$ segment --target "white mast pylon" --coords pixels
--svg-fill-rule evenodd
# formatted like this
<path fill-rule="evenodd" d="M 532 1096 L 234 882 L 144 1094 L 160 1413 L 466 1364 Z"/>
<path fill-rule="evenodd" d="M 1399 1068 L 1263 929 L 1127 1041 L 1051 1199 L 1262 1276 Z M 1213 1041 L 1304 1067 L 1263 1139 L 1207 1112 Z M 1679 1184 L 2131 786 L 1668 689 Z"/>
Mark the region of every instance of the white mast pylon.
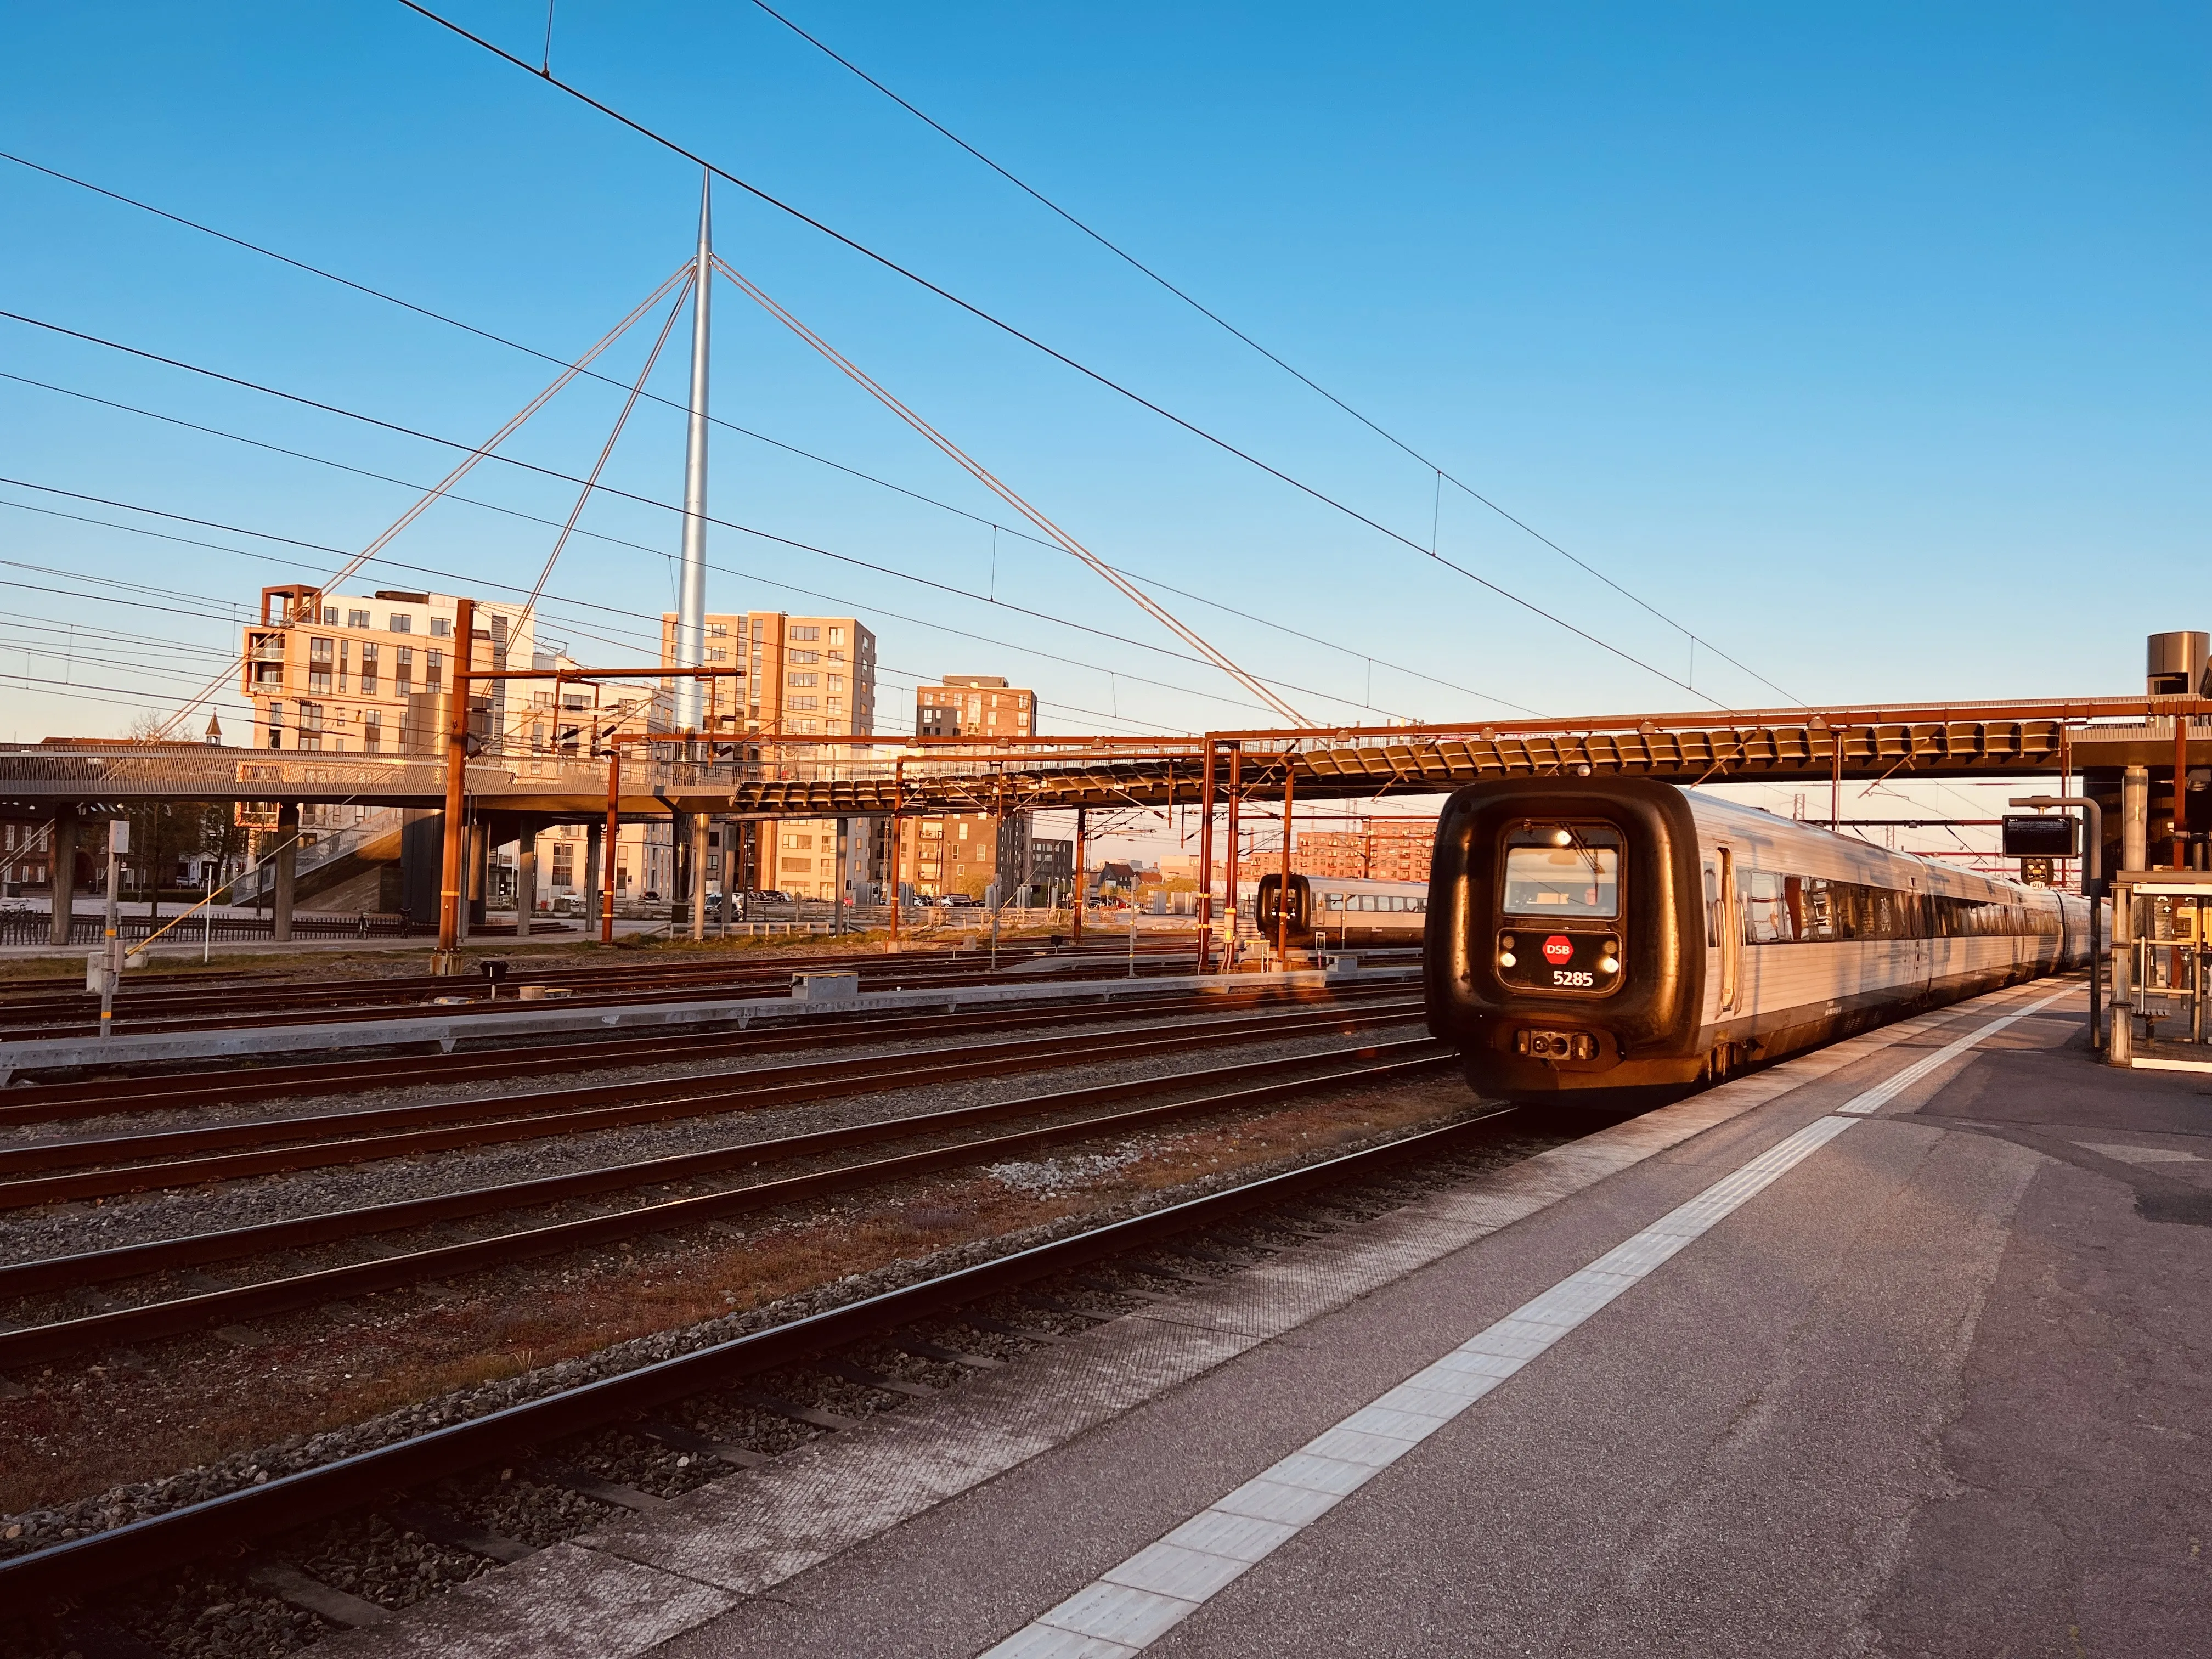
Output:
<path fill-rule="evenodd" d="M 681 669 L 703 666 L 707 512 L 711 239 L 711 173 L 703 179 L 693 289 L 694 317 L 684 503 L 684 516 L 677 623 L 674 643 L 674 665 Z M 703 682 L 685 677 L 673 682 L 673 725 L 678 732 L 695 732 L 702 727 Z"/>

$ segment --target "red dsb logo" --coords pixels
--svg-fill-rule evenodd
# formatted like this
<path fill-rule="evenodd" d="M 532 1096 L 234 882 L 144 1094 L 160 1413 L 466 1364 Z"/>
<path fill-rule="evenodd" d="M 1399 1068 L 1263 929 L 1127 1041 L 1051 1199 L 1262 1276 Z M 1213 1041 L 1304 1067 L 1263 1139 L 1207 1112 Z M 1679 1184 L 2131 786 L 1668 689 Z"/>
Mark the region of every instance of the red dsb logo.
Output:
<path fill-rule="evenodd" d="M 1573 960 L 1574 946 L 1571 939 L 1562 935 L 1553 935 L 1547 939 L 1542 947 L 1542 952 L 1547 960 L 1554 964 L 1564 964 Z"/>

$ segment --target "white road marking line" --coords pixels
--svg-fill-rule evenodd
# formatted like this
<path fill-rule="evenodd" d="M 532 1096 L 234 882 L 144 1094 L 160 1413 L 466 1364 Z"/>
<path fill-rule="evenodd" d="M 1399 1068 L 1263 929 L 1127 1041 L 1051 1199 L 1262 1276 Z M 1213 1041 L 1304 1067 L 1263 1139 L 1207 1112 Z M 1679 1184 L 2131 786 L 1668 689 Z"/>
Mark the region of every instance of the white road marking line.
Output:
<path fill-rule="evenodd" d="M 2073 986 L 1978 1027 L 1783 1139 L 1589 1265 L 1547 1290 L 1228 1494 L 986 1651 L 979 1659 L 1115 1659 L 1146 1649 L 1236 1579 L 1786 1173 L 1929 1073 L 2009 1025 L 2079 990 Z"/>
<path fill-rule="evenodd" d="M 1838 1112 L 1863 1115 L 1872 1112 L 1917 1081 L 1984 1038 L 2075 993 L 2080 988 L 2069 987 L 1989 1024 L 1898 1073 L 1895 1076 L 1838 1109 Z"/>

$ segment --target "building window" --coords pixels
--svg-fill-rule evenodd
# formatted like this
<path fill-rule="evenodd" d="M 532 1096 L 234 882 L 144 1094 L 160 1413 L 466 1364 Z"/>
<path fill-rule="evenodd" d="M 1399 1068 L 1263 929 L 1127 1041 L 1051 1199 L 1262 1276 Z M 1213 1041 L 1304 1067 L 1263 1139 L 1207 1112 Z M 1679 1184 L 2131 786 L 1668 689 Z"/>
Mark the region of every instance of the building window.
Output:
<path fill-rule="evenodd" d="M 349 610 L 346 614 L 346 627 L 355 629 L 367 629 L 371 626 L 370 613 L 364 610 Z"/>
<path fill-rule="evenodd" d="M 788 629 L 789 640 L 813 642 L 819 641 L 820 629 L 817 626 L 807 625 L 794 625 Z"/>
<path fill-rule="evenodd" d="M 308 677 L 308 689 L 311 693 L 329 694 L 332 690 L 332 675 L 328 668 L 311 668 Z"/>
<path fill-rule="evenodd" d="M 814 837 L 810 834 L 787 833 L 781 837 L 781 846 L 787 849 L 811 849 Z"/>
<path fill-rule="evenodd" d="M 829 632 L 829 642 L 833 645 L 842 645 L 845 638 L 845 629 L 842 626 L 830 626 Z"/>
<path fill-rule="evenodd" d="M 787 665 L 813 665 L 819 661 L 818 653 L 806 650 L 792 650 L 786 653 Z"/>
<path fill-rule="evenodd" d="M 832 714 L 842 714 L 843 700 L 839 696 L 829 696 L 825 701 L 826 712 Z"/>
<path fill-rule="evenodd" d="M 708 623 L 706 629 L 707 636 L 710 638 L 726 638 L 729 631 L 726 624 L 718 623 Z"/>
<path fill-rule="evenodd" d="M 567 842 L 557 842 L 553 846 L 551 865 L 551 882 L 556 886 L 574 886 L 574 844 Z"/>
<path fill-rule="evenodd" d="M 360 666 L 360 690 L 364 696 L 379 695 L 380 658 L 379 647 L 373 643 L 364 642 L 362 647 Z"/>
<path fill-rule="evenodd" d="M 309 658 L 311 662 L 327 665 L 334 659 L 335 640 L 326 637 L 314 636 L 310 639 Z"/>
<path fill-rule="evenodd" d="M 787 706 L 793 710 L 812 711 L 817 708 L 817 699 L 810 696 L 795 696 L 787 699 Z"/>
<path fill-rule="evenodd" d="M 376 754 L 380 752 L 382 731 L 381 714 L 378 711 L 365 710 L 362 717 L 363 750 L 367 753 Z"/>
<path fill-rule="evenodd" d="M 411 634 L 412 617 L 410 614 L 396 612 L 388 614 L 388 631 L 397 634 Z M 434 622 L 432 632 L 441 631 Z"/>
<path fill-rule="evenodd" d="M 442 683 L 443 653 L 434 649 L 425 652 L 425 685 L 434 689 Z"/>
<path fill-rule="evenodd" d="M 452 619 L 442 617 L 434 617 L 429 619 L 429 633 L 435 637 L 449 637 L 452 630 Z M 393 632 L 406 631 L 404 628 L 399 625 L 402 620 L 395 616 L 395 625 Z"/>
<path fill-rule="evenodd" d="M 709 662 L 726 662 L 729 657 L 726 648 L 709 647 L 705 652 L 705 659 Z"/>
<path fill-rule="evenodd" d="M 793 671 L 787 674 L 787 684 L 795 687 L 815 687 L 818 682 L 818 676 L 812 672 Z"/>

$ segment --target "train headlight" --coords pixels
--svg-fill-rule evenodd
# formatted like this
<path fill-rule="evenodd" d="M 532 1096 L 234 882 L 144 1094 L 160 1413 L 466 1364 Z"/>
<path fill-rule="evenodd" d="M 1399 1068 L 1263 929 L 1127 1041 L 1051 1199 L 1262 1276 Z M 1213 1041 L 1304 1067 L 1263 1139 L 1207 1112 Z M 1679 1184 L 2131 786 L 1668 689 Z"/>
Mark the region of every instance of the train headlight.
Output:
<path fill-rule="evenodd" d="M 1498 953 L 1498 961 L 1499 966 L 1509 969 L 1516 965 L 1516 958 L 1510 951 L 1503 951 Z"/>
<path fill-rule="evenodd" d="M 1553 830 L 1551 838 L 1552 844 L 1559 848 L 1565 848 L 1572 845 L 1573 838 L 1571 831 L 1564 827 Z"/>
<path fill-rule="evenodd" d="M 1600 972 L 1608 975 L 1617 974 L 1620 969 L 1620 963 L 1616 957 L 1608 956 L 1601 959 L 1597 966 Z"/>

